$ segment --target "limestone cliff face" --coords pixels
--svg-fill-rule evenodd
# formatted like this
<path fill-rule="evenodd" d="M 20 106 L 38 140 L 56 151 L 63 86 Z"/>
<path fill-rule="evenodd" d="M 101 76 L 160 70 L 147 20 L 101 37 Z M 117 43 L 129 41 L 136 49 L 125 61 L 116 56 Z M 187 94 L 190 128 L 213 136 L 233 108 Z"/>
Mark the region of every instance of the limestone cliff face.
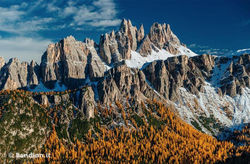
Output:
<path fill-rule="evenodd" d="M 179 57 L 174 57 L 170 58 L 165 61 L 156 61 L 150 64 L 143 70 L 147 78 L 152 84 L 156 90 L 166 98 L 176 102 L 179 98 L 179 96 L 177 92 L 180 87 L 184 87 L 188 89 L 191 93 L 196 94 L 200 91 L 202 91 L 202 84 L 204 83 L 204 79 L 201 72 L 192 61 L 191 62 L 187 56 L 177 56 Z"/>
<path fill-rule="evenodd" d="M 143 26 L 141 27 L 139 31 L 138 32 L 136 27 L 132 25 L 131 21 L 123 19 L 119 31 L 115 32 L 113 31 L 109 34 L 105 34 L 101 36 L 100 41 L 99 47 L 100 55 L 104 61 L 108 64 L 119 61 L 122 59 L 130 59 L 131 57 L 131 50 L 135 51 L 137 48 L 138 42 L 139 42 L 143 39 L 144 35 L 144 31 Z"/>
<path fill-rule="evenodd" d="M 84 113 L 87 119 L 94 118 L 94 112 L 95 104 L 94 93 L 91 87 L 87 87 L 87 89 L 86 90 L 81 92 L 80 95 L 80 100 L 79 102 L 80 106 L 79 106 L 80 108 Z"/>
<path fill-rule="evenodd" d="M 143 39 L 145 35 L 144 31 L 144 27 L 142 24 L 137 32 L 137 36 L 136 34 L 138 43 L 140 43 Z"/>
<path fill-rule="evenodd" d="M 193 94 L 198 95 L 198 92 L 203 92 L 203 88 L 205 81 L 210 82 L 212 86 L 219 89 L 223 96 L 226 94 L 233 97 L 237 94 L 241 94 L 242 88 L 249 87 L 249 65 L 250 61 L 249 58 L 250 54 L 246 54 L 241 56 L 236 56 L 232 59 L 223 57 L 217 57 L 210 55 L 205 55 L 197 56 L 190 58 L 186 56 L 171 57 L 164 61 L 155 61 L 150 64 L 143 70 L 147 78 L 153 85 L 155 89 L 165 97 L 169 99 L 174 101 L 178 100 L 178 96 L 177 92 L 180 87 L 184 87 Z M 224 71 L 220 68 L 224 66 Z M 219 69 L 219 73 L 215 72 Z"/>
<path fill-rule="evenodd" d="M 158 23 L 154 23 L 151 27 L 150 30 L 149 37 L 151 41 L 157 48 L 161 49 L 163 48 L 170 52 L 171 54 L 175 54 L 179 53 L 178 49 L 177 49 L 181 44 L 179 40 L 175 34 L 171 31 L 169 23 L 168 25 L 164 24 L 162 25 Z"/>
<path fill-rule="evenodd" d="M 144 39 L 143 41 L 142 39 L 142 42 L 140 46 L 138 51 L 141 55 L 145 57 L 151 54 L 153 49 L 153 45 L 154 46 L 150 40 L 148 36 L 148 34 Z"/>
<path fill-rule="evenodd" d="M 163 98 L 154 92 L 154 91 L 147 82 L 144 74 L 141 70 L 129 68 L 124 64 L 121 65 L 116 67 L 108 71 L 103 79 L 104 80 L 99 81 L 97 87 L 99 97 L 101 102 L 105 104 L 107 104 L 115 102 L 115 101 L 124 99 L 124 97 L 134 98 L 135 99 L 139 102 L 148 98 L 152 99 L 154 98 L 160 100 Z"/>
<path fill-rule="evenodd" d="M 0 77 L 1 89 L 9 89 L 11 90 L 19 88 L 24 88 L 31 85 L 38 85 L 39 72 L 37 64 L 32 61 L 29 65 L 27 62 L 21 62 L 16 58 L 12 58 L 14 59 L 10 59 L 10 61 L 2 67 L 0 74 L 1 74 Z"/>
<path fill-rule="evenodd" d="M 224 74 L 226 75 L 219 81 L 219 82 L 223 94 L 227 94 L 233 97 L 234 96 L 237 94 L 241 94 L 242 93 L 242 89 L 246 87 L 250 87 L 250 64 L 250 54 L 244 54 L 240 56 L 236 56 L 231 60 L 226 59 L 229 64 Z M 224 61 L 226 60 L 221 60 Z"/>
<path fill-rule="evenodd" d="M 72 87 L 76 87 L 82 84 L 85 79 L 89 78 L 93 79 L 95 78 L 102 77 L 104 73 L 105 69 L 103 64 L 95 49 L 95 44 L 93 40 L 87 39 L 83 42 L 77 41 L 71 36 L 62 40 L 58 43 L 49 45 L 48 49 L 42 57 L 42 62 L 40 66 L 41 68 L 42 79 L 45 84 L 50 82 L 57 81 L 57 80 L 61 81 L 71 88 Z M 73 82 L 75 86 L 71 86 Z"/>

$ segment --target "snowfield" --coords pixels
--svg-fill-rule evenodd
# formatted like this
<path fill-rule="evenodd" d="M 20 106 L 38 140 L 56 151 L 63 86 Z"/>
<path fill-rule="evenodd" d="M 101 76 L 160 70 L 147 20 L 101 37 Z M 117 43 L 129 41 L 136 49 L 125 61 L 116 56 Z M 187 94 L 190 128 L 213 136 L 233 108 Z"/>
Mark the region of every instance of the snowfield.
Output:
<path fill-rule="evenodd" d="M 141 56 L 138 52 L 134 51 L 131 52 L 131 59 L 125 60 L 126 65 L 131 68 L 137 68 L 141 69 L 142 68 L 144 64 L 152 62 L 158 60 L 166 60 L 167 58 L 181 55 L 185 55 L 189 57 L 195 56 L 198 54 L 196 54 L 189 49 L 183 46 L 179 46 L 178 49 L 180 52 L 179 54 L 175 55 L 174 55 L 170 53 L 164 49 L 158 49 L 157 52 L 153 50 L 151 54 L 145 57 Z"/>

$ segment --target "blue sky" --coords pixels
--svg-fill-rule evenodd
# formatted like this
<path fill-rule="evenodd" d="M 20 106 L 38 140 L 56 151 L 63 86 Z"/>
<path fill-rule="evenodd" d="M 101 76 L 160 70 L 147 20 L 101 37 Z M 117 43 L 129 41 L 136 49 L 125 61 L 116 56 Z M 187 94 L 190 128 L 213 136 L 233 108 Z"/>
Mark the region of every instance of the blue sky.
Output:
<path fill-rule="evenodd" d="M 111 31 L 113 29 L 118 29 L 122 18 L 131 19 L 132 23 L 138 26 L 143 23 L 147 33 L 153 22 L 166 23 L 170 24 L 172 29 L 182 42 L 188 45 L 191 49 L 198 50 L 202 49 L 222 52 L 250 47 L 250 0 L 93 0 L 11 0 L 0 0 L 0 56 L 4 56 L 7 61 L 11 57 L 17 57 L 23 60 L 29 60 L 34 59 L 38 61 L 49 43 L 56 42 L 69 35 L 73 35 L 79 40 L 83 40 L 87 37 L 91 38 L 98 42 L 100 34 Z"/>

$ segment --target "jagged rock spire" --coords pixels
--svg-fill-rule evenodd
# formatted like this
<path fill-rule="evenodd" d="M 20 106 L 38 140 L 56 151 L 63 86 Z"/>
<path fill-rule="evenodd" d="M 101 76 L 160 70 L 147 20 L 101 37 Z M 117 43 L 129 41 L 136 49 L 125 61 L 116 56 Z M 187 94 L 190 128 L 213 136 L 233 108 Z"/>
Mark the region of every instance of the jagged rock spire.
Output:
<path fill-rule="evenodd" d="M 144 28 L 143 24 L 142 24 L 137 32 L 137 41 L 140 42 L 141 42 L 144 37 L 145 33 L 144 35 Z"/>

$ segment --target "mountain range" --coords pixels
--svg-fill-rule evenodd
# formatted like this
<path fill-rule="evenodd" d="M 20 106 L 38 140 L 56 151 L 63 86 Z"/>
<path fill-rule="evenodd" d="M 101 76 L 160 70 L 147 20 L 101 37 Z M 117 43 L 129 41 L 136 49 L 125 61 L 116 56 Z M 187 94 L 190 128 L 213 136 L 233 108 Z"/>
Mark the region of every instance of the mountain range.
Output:
<path fill-rule="evenodd" d="M 228 127 L 237 126 L 243 123 L 249 123 L 250 119 L 250 81 L 249 77 L 250 73 L 250 56 L 247 50 L 237 52 L 231 55 L 225 54 L 225 56 L 215 56 L 206 54 L 200 55 L 194 53 L 183 44 L 171 30 L 170 25 L 155 23 L 151 26 L 149 34 L 145 34 L 143 24 L 138 28 L 132 25 L 131 21 L 123 19 L 119 30 L 101 35 L 99 44 L 88 38 L 82 42 L 76 40 L 73 36 L 69 36 L 54 44 L 50 44 L 42 57 L 40 65 L 32 60 L 31 63 L 21 62 L 16 58 L 10 59 L 6 64 L 3 58 L 0 58 L 0 90 L 6 90 L 23 89 L 35 92 L 60 91 L 79 88 L 86 85 L 91 86 L 93 101 L 94 105 L 98 102 L 105 104 L 109 104 L 118 100 L 123 101 L 126 97 L 133 98 L 138 102 L 148 99 L 156 99 L 175 106 L 180 117 L 190 124 L 194 124 L 209 134 L 218 134 L 221 127 Z M 202 118 L 209 118 L 213 121 L 206 127 Z"/>
<path fill-rule="evenodd" d="M 117 127 L 136 128 L 145 118 L 149 124 L 153 124 L 152 117 L 145 113 L 145 108 L 158 111 L 152 107 L 152 102 L 159 102 L 169 107 L 174 114 L 198 130 L 222 140 L 232 139 L 232 131 L 241 129 L 250 122 L 250 49 L 240 50 L 230 54 L 225 54 L 220 56 L 205 54 L 200 55 L 193 52 L 183 44 L 173 32 L 168 24 L 154 23 L 151 27 L 149 33 L 145 34 L 143 24 L 138 28 L 132 25 L 131 21 L 124 19 L 118 31 L 113 31 L 100 36 L 100 41 L 97 43 L 88 38 L 83 41 L 77 41 L 73 36 L 69 36 L 56 43 L 50 44 L 41 58 L 41 63 L 31 62 L 20 62 L 17 58 L 13 58 L 6 62 L 0 56 L 0 84 L 1 96 L 0 103 L 3 109 L 0 113 L 0 118 L 10 109 L 15 112 L 0 119 L 0 123 L 3 129 L 0 136 L 4 142 L 15 145 L 16 139 L 6 139 L 10 135 L 27 138 L 36 131 L 33 145 L 20 146 L 26 150 L 33 150 L 37 144 L 45 142 L 43 136 L 49 135 L 49 128 L 44 125 L 44 120 L 50 120 L 54 125 L 53 130 L 61 137 L 71 142 L 74 135 L 78 138 L 85 138 L 81 132 L 90 127 L 88 121 L 92 122 L 97 120 L 110 130 Z M 129 110 L 134 111 L 133 118 L 137 119 L 137 124 L 127 122 L 126 118 L 130 118 Z M 33 124 L 26 124 L 20 129 L 16 129 L 16 123 L 25 120 Z M 113 107 L 117 110 L 111 115 L 112 119 L 106 116 L 102 118 L 103 113 L 112 113 Z M 6 153 L 13 148 L 7 147 L 3 152 Z M 31 106 L 36 113 L 27 111 Z M 159 117 L 155 114 L 157 125 Z M 124 112 L 122 106 L 127 106 Z M 20 109 L 19 104 L 25 105 Z M 24 90 L 24 94 L 17 90 Z M 91 129 L 96 132 L 95 126 Z M 5 144 L 0 141 L 0 146 Z M 101 110 L 98 115 L 97 109 Z M 59 109 L 60 113 L 54 109 Z M 23 116 L 24 112 L 27 116 Z"/>

